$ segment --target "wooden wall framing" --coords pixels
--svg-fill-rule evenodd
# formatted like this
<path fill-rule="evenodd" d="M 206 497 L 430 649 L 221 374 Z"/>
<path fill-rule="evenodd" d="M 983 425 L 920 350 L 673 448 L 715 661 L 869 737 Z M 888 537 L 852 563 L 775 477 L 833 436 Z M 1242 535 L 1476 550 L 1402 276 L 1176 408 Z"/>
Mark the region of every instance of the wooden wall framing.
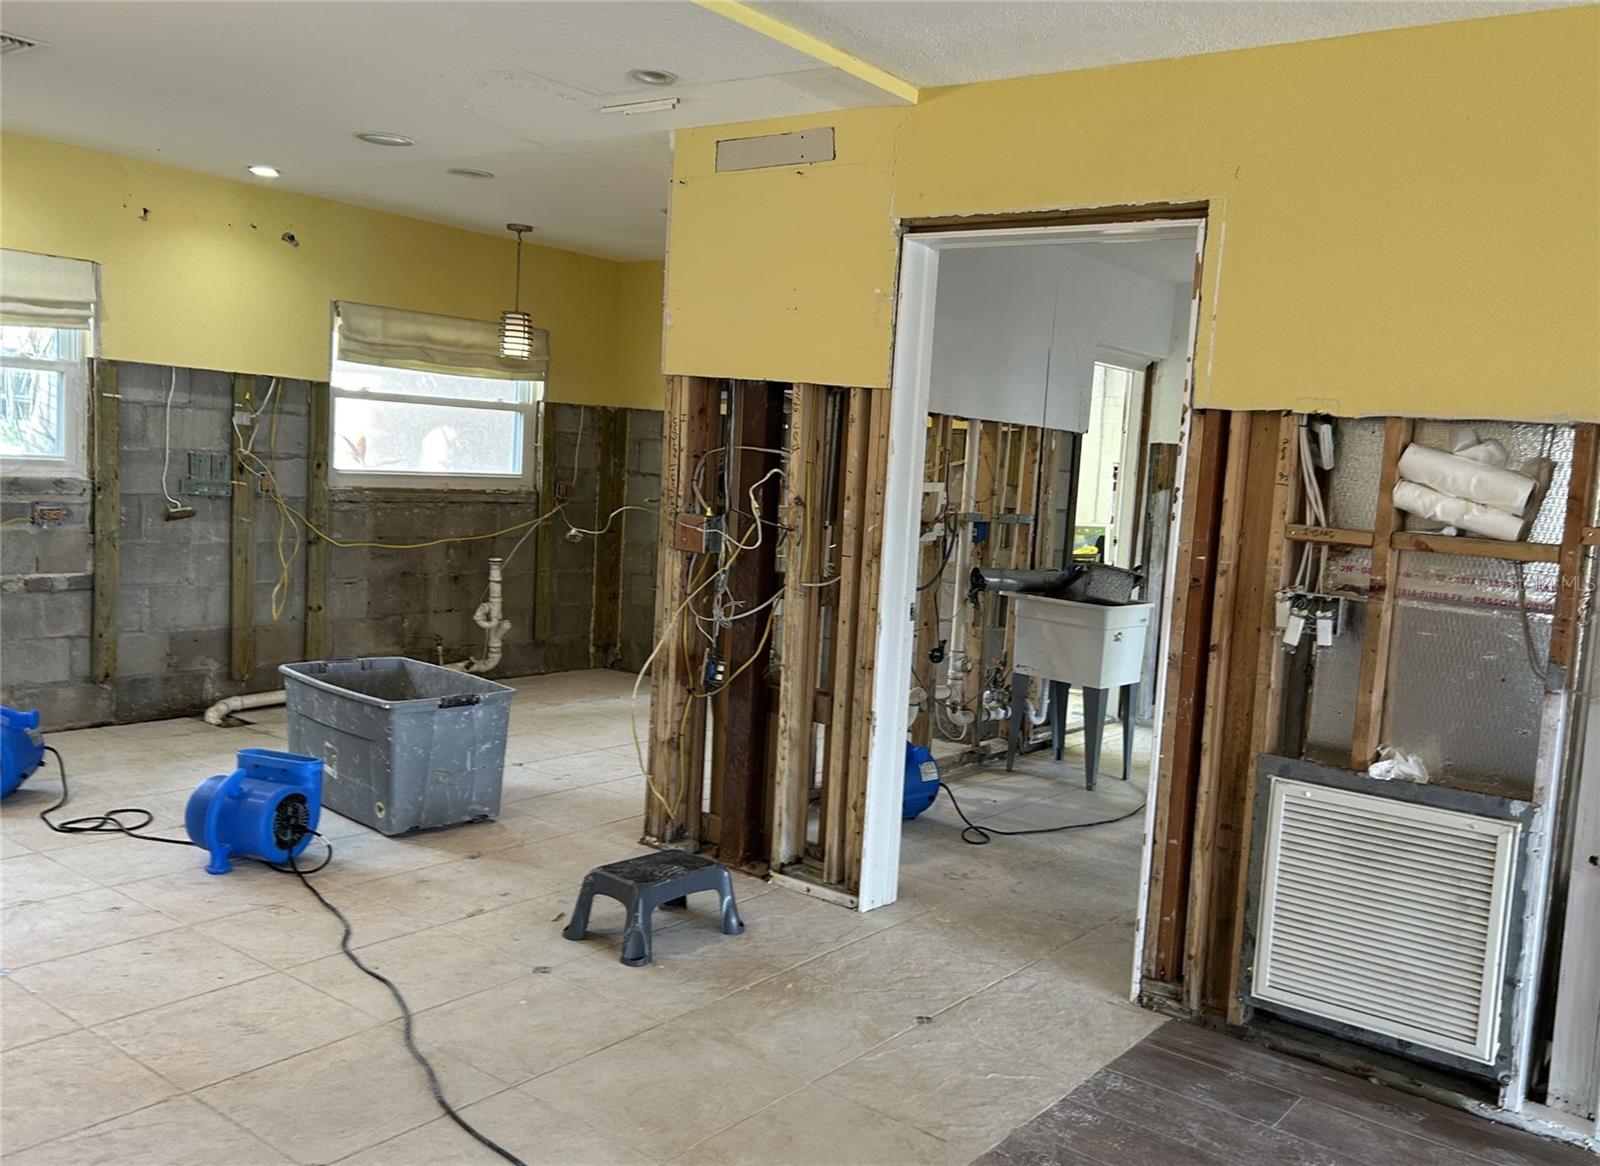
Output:
<path fill-rule="evenodd" d="M 711 849 L 726 863 L 784 873 L 848 898 L 859 884 L 875 638 L 876 608 L 888 450 L 889 396 L 884 390 L 675 377 L 669 383 L 658 561 L 657 636 L 645 839 L 659 845 Z M 695 495 L 696 478 L 709 508 L 732 522 L 727 545 L 719 555 L 680 550 L 679 516 L 703 511 Z M 768 613 L 731 621 L 715 645 L 728 679 L 708 689 L 706 623 L 719 572 L 735 612 Z M 752 489 L 762 512 L 749 512 Z"/>
<path fill-rule="evenodd" d="M 1298 419 L 1292 415 L 1198 412 L 1192 416 L 1177 538 L 1177 584 L 1165 663 L 1166 692 L 1155 779 L 1157 794 L 1142 973 L 1146 996 L 1239 1023 L 1248 1019 L 1239 980 L 1256 758 L 1282 748 L 1277 736 L 1286 678 L 1273 615 L 1274 594 L 1287 583 L 1295 548 L 1311 544 L 1371 548 L 1372 553 L 1350 755 L 1351 768 L 1363 771 L 1374 758 L 1382 735 L 1400 554 L 1407 550 L 1559 564 L 1548 681 L 1569 696 L 1575 641 L 1593 599 L 1586 584 L 1600 459 L 1600 426 L 1576 425 L 1566 519 L 1559 544 L 1537 544 L 1406 532 L 1389 499 L 1397 476 L 1397 461 L 1415 432 L 1410 418 L 1386 418 L 1376 524 L 1372 531 L 1310 526 L 1289 520 L 1299 510 Z M 1553 722 L 1547 711 L 1541 722 L 1549 733 Z M 1545 785 L 1534 800 L 1549 799 Z"/>

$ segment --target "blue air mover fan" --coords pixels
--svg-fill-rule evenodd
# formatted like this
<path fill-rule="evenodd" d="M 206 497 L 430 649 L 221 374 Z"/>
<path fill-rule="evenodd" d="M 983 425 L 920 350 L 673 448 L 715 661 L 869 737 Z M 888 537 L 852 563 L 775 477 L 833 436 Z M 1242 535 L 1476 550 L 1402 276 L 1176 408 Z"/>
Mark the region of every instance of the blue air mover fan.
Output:
<path fill-rule="evenodd" d="M 903 821 L 913 819 L 929 808 L 937 797 L 940 780 L 938 766 L 929 748 L 908 743 L 906 747 L 906 758 L 902 810 Z"/>
<path fill-rule="evenodd" d="M 254 857 L 278 864 L 302 853 L 319 821 L 323 765 L 321 760 L 273 750 L 250 748 L 238 750 L 238 767 L 231 774 L 209 777 L 196 788 L 186 805 L 185 828 L 194 844 L 209 851 L 208 874 L 223 874 L 231 869 L 230 856 Z"/>
<path fill-rule="evenodd" d="M 8 796 L 42 764 L 44 752 L 43 736 L 38 732 L 39 716 L 38 710 L 22 711 L 0 706 L 0 798 Z"/>

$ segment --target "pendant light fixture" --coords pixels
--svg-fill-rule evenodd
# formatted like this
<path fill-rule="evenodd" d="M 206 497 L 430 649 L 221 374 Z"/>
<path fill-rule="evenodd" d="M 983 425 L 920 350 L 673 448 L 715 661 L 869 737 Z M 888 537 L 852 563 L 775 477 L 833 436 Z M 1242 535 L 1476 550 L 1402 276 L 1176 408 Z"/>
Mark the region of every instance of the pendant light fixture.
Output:
<path fill-rule="evenodd" d="M 505 228 L 516 235 L 516 281 L 514 293 L 514 308 L 501 313 L 499 336 L 499 351 L 502 358 L 514 360 L 527 361 L 531 359 L 532 353 L 533 328 L 530 315 L 520 310 L 520 302 L 522 237 L 524 233 L 533 229 L 530 225 L 518 223 L 508 223 Z"/>

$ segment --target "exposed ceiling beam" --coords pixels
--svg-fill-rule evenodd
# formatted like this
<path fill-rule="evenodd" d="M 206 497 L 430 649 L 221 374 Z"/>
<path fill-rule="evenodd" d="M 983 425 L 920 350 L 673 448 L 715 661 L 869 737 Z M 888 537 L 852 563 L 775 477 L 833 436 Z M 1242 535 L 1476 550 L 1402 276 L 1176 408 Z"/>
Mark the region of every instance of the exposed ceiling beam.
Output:
<path fill-rule="evenodd" d="M 902 102 L 916 104 L 921 93 L 917 86 L 805 32 L 776 19 L 738 0 L 694 0 L 698 4 L 712 12 L 848 74 Z"/>

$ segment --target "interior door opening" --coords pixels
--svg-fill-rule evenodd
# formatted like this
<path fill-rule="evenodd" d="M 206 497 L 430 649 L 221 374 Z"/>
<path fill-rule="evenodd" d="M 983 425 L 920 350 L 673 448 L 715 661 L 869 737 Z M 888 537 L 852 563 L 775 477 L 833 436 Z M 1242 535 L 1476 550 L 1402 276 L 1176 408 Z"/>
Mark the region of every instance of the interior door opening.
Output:
<path fill-rule="evenodd" d="M 939 895 L 961 913 L 1029 921 L 1028 943 L 1061 949 L 1055 966 L 1086 991 L 1127 997 L 1134 963 L 1149 780 L 1170 580 L 1170 537 L 1184 446 L 1204 222 L 1193 221 L 917 235 L 906 240 L 894 394 L 881 612 L 909 611 L 910 626 L 885 618 L 879 641 L 875 732 L 862 877 L 863 907 L 904 893 Z M 905 761 L 908 741 L 913 763 L 931 753 L 946 788 L 913 818 L 927 771 Z M 896 781 L 889 776 L 891 749 L 900 754 Z"/>

